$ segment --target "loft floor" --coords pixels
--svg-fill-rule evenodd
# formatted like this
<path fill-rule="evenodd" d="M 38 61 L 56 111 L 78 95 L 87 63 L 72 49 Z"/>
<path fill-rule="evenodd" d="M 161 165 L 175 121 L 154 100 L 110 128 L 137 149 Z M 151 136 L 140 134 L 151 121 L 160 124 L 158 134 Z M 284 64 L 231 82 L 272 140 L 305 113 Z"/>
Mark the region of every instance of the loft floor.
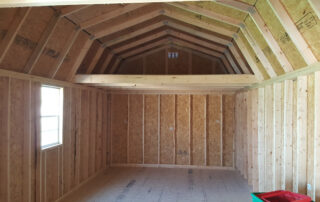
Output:
<path fill-rule="evenodd" d="M 158 168 L 110 168 L 76 191 L 63 200 L 63 202 L 79 201 L 102 202 L 179 202 L 198 202 L 202 201 L 207 202 L 246 202 L 250 201 L 250 189 L 245 181 L 237 171 L 229 170 L 196 169 Z"/>

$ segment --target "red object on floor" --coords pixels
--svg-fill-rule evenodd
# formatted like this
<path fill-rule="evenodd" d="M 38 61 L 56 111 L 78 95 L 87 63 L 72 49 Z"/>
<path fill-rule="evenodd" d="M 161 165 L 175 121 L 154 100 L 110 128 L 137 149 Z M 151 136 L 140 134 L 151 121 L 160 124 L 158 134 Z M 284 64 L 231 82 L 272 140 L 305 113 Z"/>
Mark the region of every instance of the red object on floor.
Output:
<path fill-rule="evenodd" d="M 276 191 L 259 194 L 256 196 L 258 197 L 264 201 L 267 202 L 310 202 L 313 200 L 308 196 L 304 195 L 295 193 L 288 191 L 278 190 L 280 191 Z"/>

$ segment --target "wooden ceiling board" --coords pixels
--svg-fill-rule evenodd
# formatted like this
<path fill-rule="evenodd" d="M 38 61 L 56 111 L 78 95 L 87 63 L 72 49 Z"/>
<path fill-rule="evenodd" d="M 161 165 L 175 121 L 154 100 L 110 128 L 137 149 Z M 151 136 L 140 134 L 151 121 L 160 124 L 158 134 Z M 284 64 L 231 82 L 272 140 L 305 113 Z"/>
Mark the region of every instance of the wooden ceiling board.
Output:
<path fill-rule="evenodd" d="M 311 48 L 318 61 L 320 60 L 320 34 L 314 34 L 316 33 L 320 33 L 320 19 L 312 8 L 308 1 L 292 0 L 281 0 L 282 3 L 295 24 L 299 31 L 303 36 L 306 41 Z"/>
<path fill-rule="evenodd" d="M 281 49 L 286 56 L 289 61 L 294 69 L 296 69 L 304 67 L 307 65 L 303 58 L 297 49 L 295 45 L 290 37 L 273 11 L 272 10 L 272 9 L 269 5 L 265 0 L 258 0 L 255 6 L 256 6 L 257 10 L 272 34 L 279 45 Z"/>

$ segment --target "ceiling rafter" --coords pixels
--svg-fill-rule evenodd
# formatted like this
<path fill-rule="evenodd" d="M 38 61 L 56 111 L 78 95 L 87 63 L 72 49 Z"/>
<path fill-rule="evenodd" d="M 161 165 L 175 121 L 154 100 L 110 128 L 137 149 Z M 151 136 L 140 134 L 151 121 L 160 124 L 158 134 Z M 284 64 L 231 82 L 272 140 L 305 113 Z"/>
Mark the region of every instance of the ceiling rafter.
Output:
<path fill-rule="evenodd" d="M 81 64 L 86 55 L 94 41 L 92 38 L 88 38 L 84 44 L 81 50 L 76 59 L 76 60 L 71 68 L 71 69 L 67 77 L 67 80 L 70 81 L 72 80 Z"/>
<path fill-rule="evenodd" d="M 317 0 L 308 0 L 309 4 L 310 4 L 317 15 L 320 20 L 320 2 Z"/>
<path fill-rule="evenodd" d="M 98 62 L 105 49 L 103 46 L 100 46 L 97 51 L 95 55 L 90 62 L 87 69 L 86 70 L 86 74 L 91 74 L 93 70 Z"/>
<path fill-rule="evenodd" d="M 109 65 L 113 57 L 115 57 L 113 53 L 110 52 L 106 58 L 105 59 L 103 63 L 99 72 L 101 74 L 106 73 L 104 72 L 108 69 L 107 68 Z"/>
<path fill-rule="evenodd" d="M 124 44 L 123 46 L 118 47 L 113 50 L 115 53 L 119 53 L 124 51 L 135 47 L 147 42 L 151 41 L 155 39 L 160 38 L 169 34 L 168 30 L 160 30 L 160 31 L 151 35 L 145 37 L 141 39 L 133 41 L 134 42 Z"/>
<path fill-rule="evenodd" d="M 228 70 L 228 72 L 233 74 L 236 73 L 235 68 L 234 70 L 230 63 L 227 59 L 224 54 L 218 53 L 212 50 L 202 47 L 195 45 L 189 42 L 184 41 L 179 39 L 173 38 L 172 41 L 173 43 L 184 47 L 187 47 L 193 50 L 197 50 L 198 51 L 221 59 L 223 63 Z"/>
<path fill-rule="evenodd" d="M 100 23 L 107 21 L 111 19 L 116 18 L 122 15 L 135 10 L 143 7 L 147 5 L 145 4 L 127 4 L 122 7 L 111 11 L 101 15 L 95 17 L 80 23 L 80 27 L 83 29 L 86 29 Z"/>
<path fill-rule="evenodd" d="M 130 26 L 133 26 L 156 17 L 162 14 L 165 11 L 162 9 L 157 9 L 150 12 L 146 12 L 144 15 L 133 18 L 132 17 L 124 22 L 120 24 L 116 24 L 111 27 L 108 27 L 102 30 L 95 33 L 93 33 L 95 37 L 93 38 L 97 39 L 113 33 L 115 33 L 124 29 Z"/>
<path fill-rule="evenodd" d="M 77 5 L 73 6 L 70 6 L 64 7 L 59 10 L 61 17 L 67 16 L 73 14 L 82 10 L 90 7 L 92 5 Z"/>
<path fill-rule="evenodd" d="M 254 7 L 248 10 L 252 11 L 251 12 L 251 15 L 260 31 L 264 34 L 266 40 L 268 45 L 274 53 L 278 60 L 282 66 L 284 71 L 286 72 L 291 71 L 293 70 L 292 66 L 284 54 L 268 28 L 266 27 L 264 22 L 259 14 Z M 180 8 L 190 12 L 196 13 L 200 15 L 200 14 L 209 18 L 215 19 L 238 27 L 244 32 L 251 34 L 250 32 L 243 23 L 243 22 L 220 14 L 214 13 L 208 10 L 191 4 L 185 3 L 171 3 L 169 4 Z"/>
<path fill-rule="evenodd" d="M 130 34 L 122 35 L 114 39 L 109 40 L 104 42 L 103 45 L 107 46 L 109 47 L 122 42 L 138 36 L 144 33 L 149 32 L 164 26 L 165 25 L 165 21 L 162 21 L 155 23 L 141 29 L 139 29 L 135 31 L 128 33 Z"/>
<path fill-rule="evenodd" d="M 109 74 L 114 74 L 116 72 L 117 68 L 122 60 L 122 58 L 121 60 L 118 56 L 116 59 L 116 60 L 112 65 L 110 69 Z"/>
<path fill-rule="evenodd" d="M 56 61 L 51 69 L 48 74 L 50 78 L 54 78 L 56 74 L 61 66 L 65 58 L 69 52 L 71 48 L 76 40 L 81 30 L 79 27 L 76 27 L 73 32 L 69 37 L 66 44 L 65 45 L 63 49 L 60 53 Z"/>

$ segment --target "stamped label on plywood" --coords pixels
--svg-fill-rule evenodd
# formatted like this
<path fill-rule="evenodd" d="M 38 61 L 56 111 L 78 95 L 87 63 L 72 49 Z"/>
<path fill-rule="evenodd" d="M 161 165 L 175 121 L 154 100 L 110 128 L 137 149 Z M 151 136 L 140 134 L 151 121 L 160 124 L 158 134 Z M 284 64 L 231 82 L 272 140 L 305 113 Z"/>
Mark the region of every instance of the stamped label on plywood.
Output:
<path fill-rule="evenodd" d="M 315 16 L 310 12 L 306 14 L 301 18 L 301 19 L 296 22 L 296 25 L 299 31 L 302 32 L 306 31 L 306 30 L 310 29 L 317 24 L 317 22 Z"/>

